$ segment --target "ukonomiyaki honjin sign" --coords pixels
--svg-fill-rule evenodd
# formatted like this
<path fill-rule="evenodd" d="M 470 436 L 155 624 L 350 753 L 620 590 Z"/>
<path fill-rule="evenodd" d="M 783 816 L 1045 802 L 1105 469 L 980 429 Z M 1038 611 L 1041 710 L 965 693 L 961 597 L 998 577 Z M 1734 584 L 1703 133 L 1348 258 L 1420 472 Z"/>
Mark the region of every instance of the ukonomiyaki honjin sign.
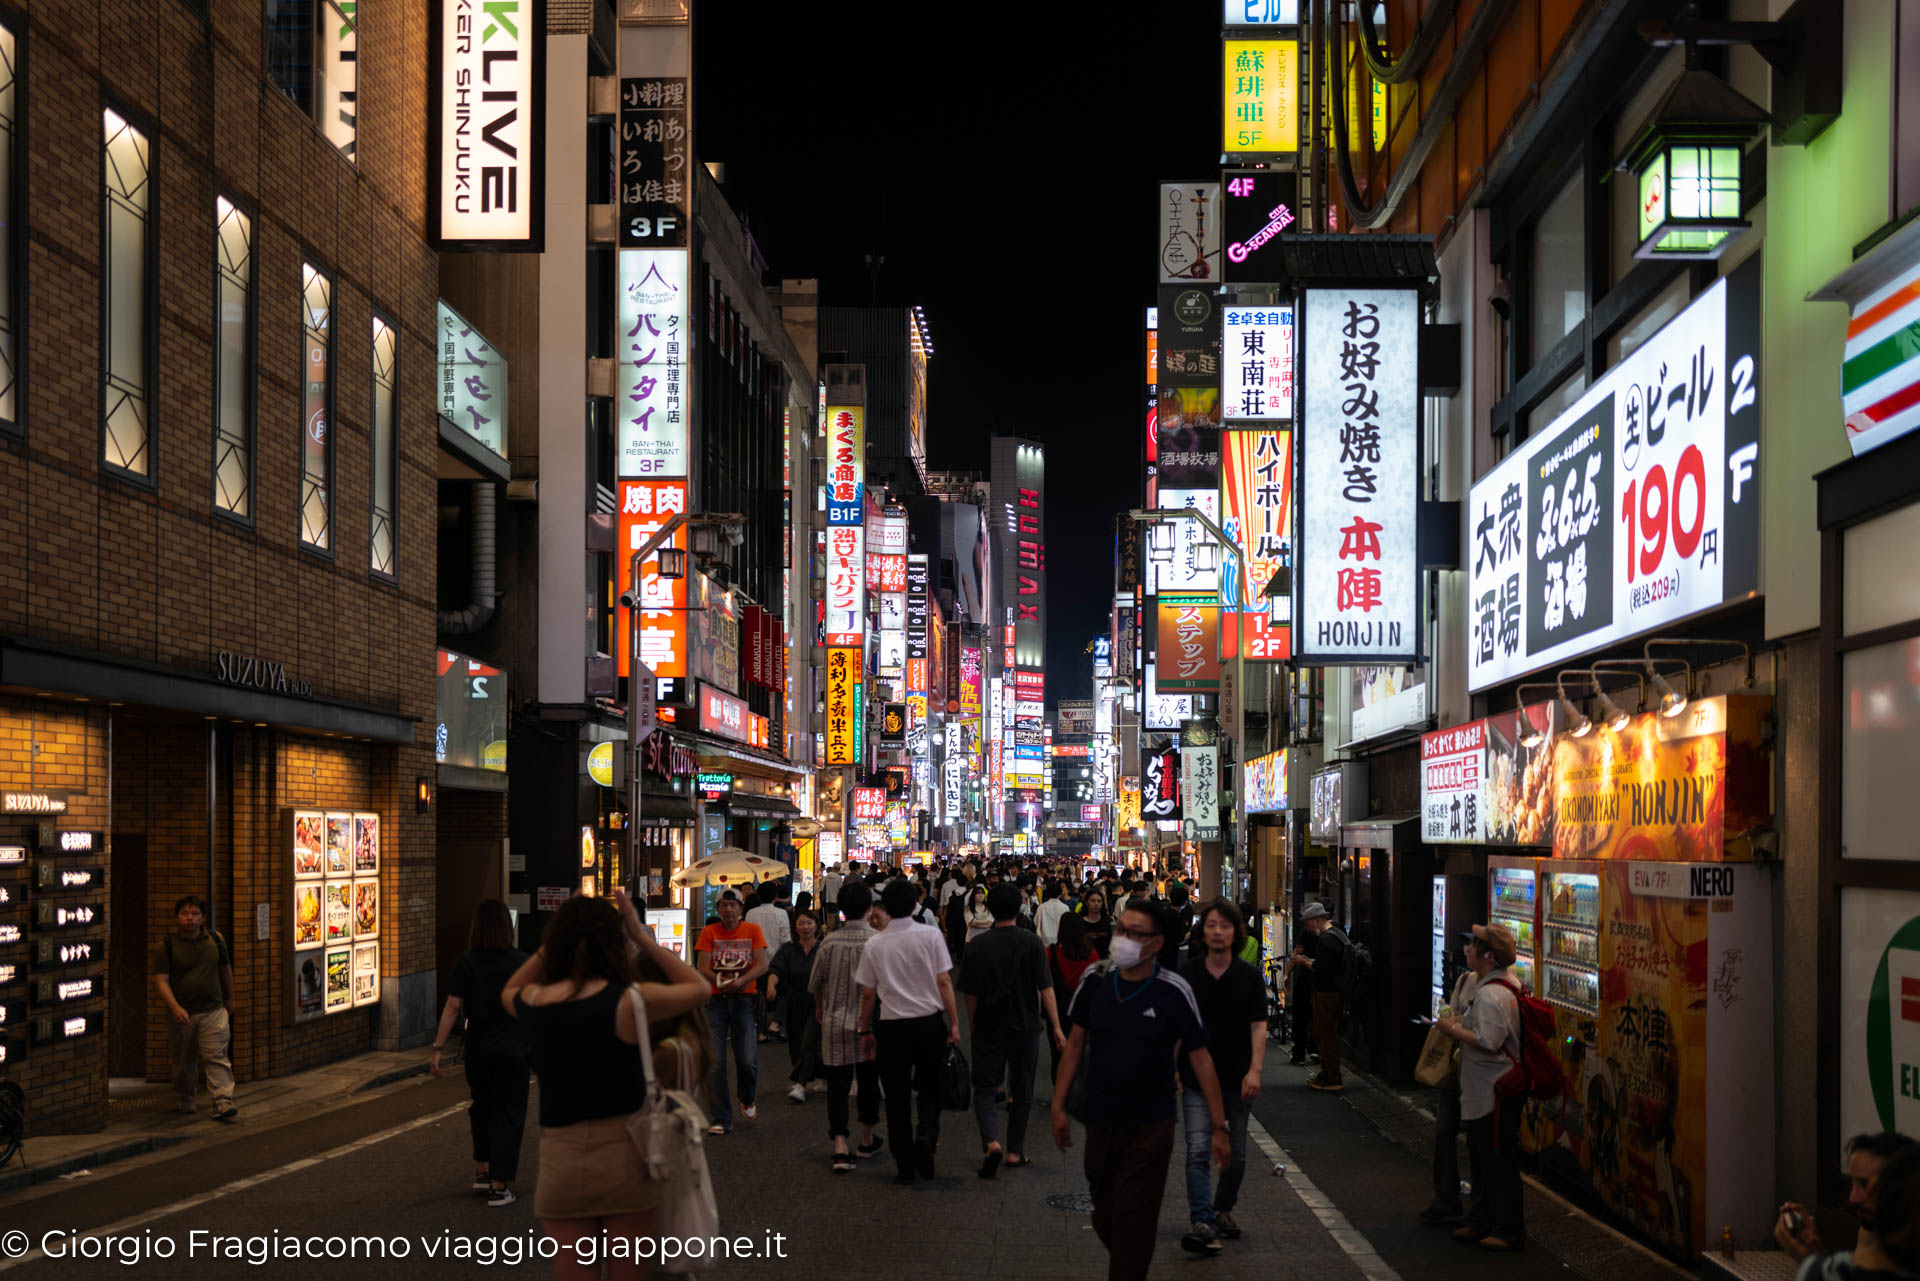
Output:
<path fill-rule="evenodd" d="M 1295 652 L 1306 663 L 1336 663 L 1354 659 L 1416 661 L 1419 651 L 1419 576 L 1417 537 L 1419 489 L 1418 296 L 1414 290 L 1334 288 L 1305 290 L 1301 472 L 1298 481 L 1299 538 L 1296 553 Z"/>

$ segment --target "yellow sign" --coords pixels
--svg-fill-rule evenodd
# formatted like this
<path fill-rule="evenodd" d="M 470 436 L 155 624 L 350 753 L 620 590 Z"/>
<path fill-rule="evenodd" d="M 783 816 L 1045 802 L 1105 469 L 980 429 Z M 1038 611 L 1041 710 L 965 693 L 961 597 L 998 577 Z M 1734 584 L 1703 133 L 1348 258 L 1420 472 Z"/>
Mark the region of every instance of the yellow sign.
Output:
<path fill-rule="evenodd" d="M 1138 781 L 1123 779 L 1118 784 L 1115 808 L 1115 833 L 1123 833 L 1141 826 L 1141 791 Z"/>
<path fill-rule="evenodd" d="M 1223 153 L 1240 156 L 1296 152 L 1299 148 L 1299 47 L 1296 41 L 1272 40 L 1223 40 Z"/>
<path fill-rule="evenodd" d="M 503 740 L 495 740 L 486 744 L 482 750 L 481 768 L 493 771 L 506 771 L 507 743 Z"/>
<path fill-rule="evenodd" d="M 832 647 L 827 653 L 826 762 L 829 766 L 855 765 L 860 761 L 862 705 L 861 649 L 848 647 Z"/>
<path fill-rule="evenodd" d="M 603 787 L 613 787 L 613 743 L 610 741 L 597 744 L 589 752 L 587 760 L 587 772 L 593 781 Z"/>

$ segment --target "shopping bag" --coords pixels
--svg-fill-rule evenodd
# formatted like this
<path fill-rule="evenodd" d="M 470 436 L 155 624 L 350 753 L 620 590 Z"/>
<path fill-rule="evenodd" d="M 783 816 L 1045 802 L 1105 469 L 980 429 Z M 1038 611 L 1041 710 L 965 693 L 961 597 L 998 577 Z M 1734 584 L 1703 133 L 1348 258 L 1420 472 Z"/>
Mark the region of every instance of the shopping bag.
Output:
<path fill-rule="evenodd" d="M 664 1185 L 657 1226 L 660 1237 L 711 1237 L 717 1230 L 717 1203 L 705 1156 L 703 1137 L 709 1120 L 697 1101 L 687 1092 L 661 1088 L 655 1075 L 646 1008 L 638 983 L 627 990 L 638 1034 L 644 1093 L 642 1107 L 627 1118 L 627 1131 L 643 1162 L 647 1181 Z M 713 1255 L 682 1256 L 675 1270 L 682 1273 L 707 1270 L 713 1266 Z"/>
<path fill-rule="evenodd" d="M 1414 1072 L 1414 1079 L 1420 1084 L 1437 1088 L 1458 1088 L 1458 1062 L 1457 1043 L 1436 1025 L 1430 1026 Z"/>
<path fill-rule="evenodd" d="M 941 1096 L 943 1109 L 950 1111 L 968 1111 L 972 1105 L 972 1091 L 970 1066 L 966 1057 L 957 1044 L 950 1045 L 941 1072 Z"/>

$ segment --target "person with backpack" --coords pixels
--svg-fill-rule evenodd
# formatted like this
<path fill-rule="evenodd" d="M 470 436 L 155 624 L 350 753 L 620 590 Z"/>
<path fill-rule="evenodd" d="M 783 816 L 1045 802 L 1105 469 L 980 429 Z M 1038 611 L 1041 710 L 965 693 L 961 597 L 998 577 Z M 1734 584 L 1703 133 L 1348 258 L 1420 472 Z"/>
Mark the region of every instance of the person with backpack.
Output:
<path fill-rule="evenodd" d="M 1307 1085 L 1319 1091 L 1337 1092 L 1343 1089 L 1338 1022 L 1346 999 L 1354 993 L 1361 968 L 1351 939 L 1332 921 L 1330 911 L 1323 902 L 1308 903 L 1300 915 L 1301 928 L 1312 938 L 1312 954 L 1296 949 L 1296 962 L 1311 972 L 1313 1023 L 1321 1060 L 1320 1072 L 1308 1076 Z"/>
<path fill-rule="evenodd" d="M 170 1014 L 169 1042 L 180 1112 L 190 1115 L 195 1112 L 199 1073 L 204 1067 L 215 1121 L 230 1124 L 238 1120 L 230 1052 L 233 981 L 232 956 L 225 941 L 217 932 L 204 928 L 205 906 L 197 896 L 184 895 L 175 903 L 176 931 L 168 934 L 154 950 L 151 964 L 154 986 Z"/>
<path fill-rule="evenodd" d="M 986 904 L 995 924 L 966 944 L 959 975 L 959 988 L 965 998 L 973 1042 L 972 1097 L 985 1157 L 978 1176 L 992 1179 L 1004 1160 L 1008 1169 L 1026 1166 L 1025 1146 L 1041 1034 L 1048 1034 L 1056 1051 L 1066 1044 L 1045 949 L 1034 934 L 1017 927 L 1020 891 L 1011 884 L 999 883 L 986 893 Z M 1001 1142 L 997 1100 L 1003 1081 L 1011 1081 L 1006 1145 Z"/>
<path fill-rule="evenodd" d="M 1500 1082 L 1510 1071 L 1523 1070 L 1521 993 L 1508 971 L 1516 956 L 1516 942 L 1506 926 L 1476 924 L 1466 957 L 1477 982 L 1465 1010 L 1435 1022 L 1444 1033 L 1461 1043 L 1460 1110 L 1468 1133 L 1473 1198 L 1464 1224 L 1453 1232 L 1455 1239 L 1492 1251 L 1518 1251 L 1524 1244 L 1524 1196 L 1519 1165 L 1519 1131 L 1526 1089 L 1501 1092 Z"/>

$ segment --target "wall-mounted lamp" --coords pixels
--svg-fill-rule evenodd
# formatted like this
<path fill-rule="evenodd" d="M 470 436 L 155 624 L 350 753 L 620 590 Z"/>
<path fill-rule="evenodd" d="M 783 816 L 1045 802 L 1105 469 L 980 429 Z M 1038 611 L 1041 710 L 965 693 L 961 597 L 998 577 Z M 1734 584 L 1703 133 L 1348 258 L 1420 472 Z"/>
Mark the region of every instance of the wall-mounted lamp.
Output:
<path fill-rule="evenodd" d="M 1575 703 L 1567 696 L 1563 684 L 1565 672 L 1556 678 L 1555 686 L 1558 704 L 1569 728 L 1566 732 L 1573 738 L 1583 738 L 1593 731 L 1593 723 Z"/>
<path fill-rule="evenodd" d="M 1711 73 L 1693 66 L 1693 50 L 1689 45 L 1687 68 L 1616 163 L 1616 171 L 1633 174 L 1637 199 L 1637 257 L 1645 259 L 1715 259 L 1723 253 L 1737 233 L 1752 225 L 1742 216 L 1742 159 L 1745 147 L 1772 121 L 1768 113 Z"/>
<path fill-rule="evenodd" d="M 1527 688 L 1546 689 L 1558 689 L 1558 682 L 1528 682 L 1520 685 L 1515 689 L 1516 707 L 1522 728 L 1520 740 L 1521 746 L 1531 749 L 1537 748 L 1546 742 L 1548 735 L 1544 728 L 1534 725 L 1527 715 L 1523 694 Z"/>
<path fill-rule="evenodd" d="M 686 574 L 688 552 L 684 549 L 669 546 L 659 548 L 657 555 L 657 576 L 665 580 L 674 580 L 683 579 Z"/>
<path fill-rule="evenodd" d="M 416 779 L 416 812 L 424 814 L 431 811 L 434 799 L 434 779 L 423 776 Z"/>

